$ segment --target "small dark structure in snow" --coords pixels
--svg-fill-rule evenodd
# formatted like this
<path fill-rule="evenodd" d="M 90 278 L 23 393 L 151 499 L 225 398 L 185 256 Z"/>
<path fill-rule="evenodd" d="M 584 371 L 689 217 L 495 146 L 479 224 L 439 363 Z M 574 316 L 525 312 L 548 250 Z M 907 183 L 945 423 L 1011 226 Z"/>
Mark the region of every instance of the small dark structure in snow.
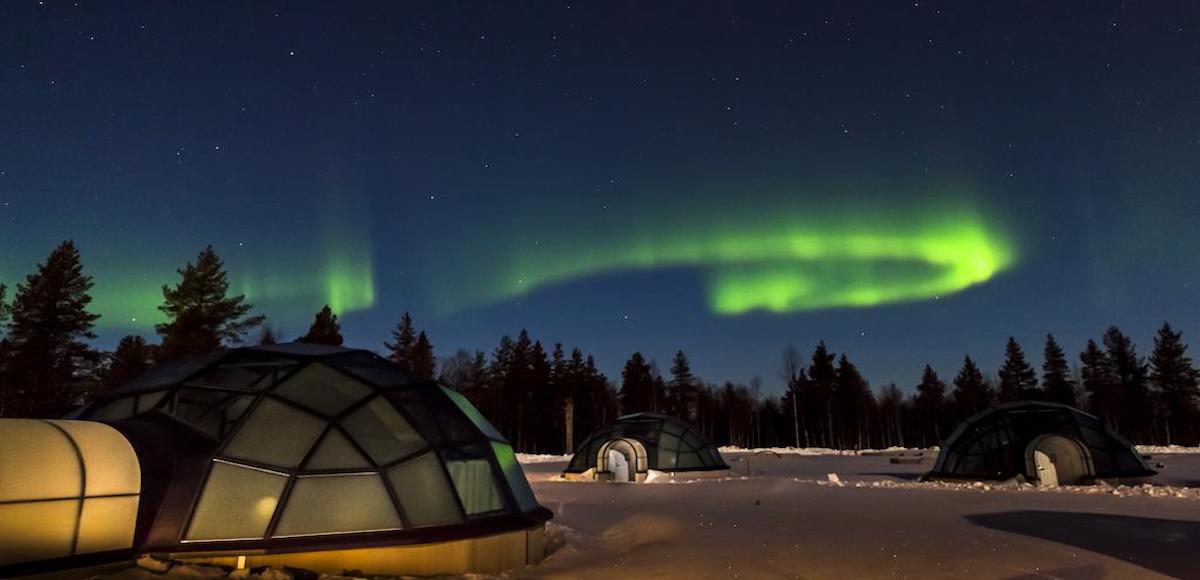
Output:
<path fill-rule="evenodd" d="M 172 558 L 230 565 L 294 567 L 332 573 L 354 568 L 371 574 L 418 575 L 493 572 L 541 561 L 548 510 L 538 504 L 508 442 L 463 396 L 436 383 L 415 381 L 396 365 L 368 351 L 308 344 L 288 344 L 228 350 L 200 360 L 159 367 L 60 421 L 0 420 L 0 448 L 20 434 L 37 451 L 0 453 L 0 481 L 21 492 L 0 505 L 0 576 L 105 562 L 131 561 L 137 554 L 153 553 Z M 38 479 L 86 481 L 86 491 L 60 501 L 56 490 L 37 497 Z M 42 467 L 31 469 L 15 460 L 42 453 Z M 86 455 L 101 444 L 115 449 L 101 458 Z M 68 434 L 76 451 L 71 451 L 56 430 Z"/>
<path fill-rule="evenodd" d="M 1047 486 L 1091 483 L 1097 480 L 1124 480 L 1154 475 L 1130 443 L 1106 427 L 1100 419 L 1076 408 L 1050 402 L 1014 402 L 987 409 L 964 421 L 944 442 L 930 478 L 1004 480 L 1020 476 Z"/>
<path fill-rule="evenodd" d="M 657 413 L 641 412 L 619 417 L 616 423 L 589 436 L 578 448 L 564 474 L 569 478 L 575 478 L 617 481 L 643 481 L 651 470 L 667 473 L 694 472 L 710 472 L 729 469 L 717 449 L 696 427 L 681 419 Z"/>

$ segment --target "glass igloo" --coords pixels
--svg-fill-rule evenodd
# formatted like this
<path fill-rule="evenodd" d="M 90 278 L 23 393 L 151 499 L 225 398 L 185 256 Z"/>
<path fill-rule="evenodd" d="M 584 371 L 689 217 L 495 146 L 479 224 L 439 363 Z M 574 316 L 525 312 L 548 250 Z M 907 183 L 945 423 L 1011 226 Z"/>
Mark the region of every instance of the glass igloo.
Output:
<path fill-rule="evenodd" d="M 569 476 L 620 481 L 642 481 L 653 470 L 669 473 L 729 470 L 716 447 L 693 425 L 679 418 L 653 412 L 639 412 L 620 417 L 613 425 L 594 433 L 581 443 L 564 473 Z"/>
<path fill-rule="evenodd" d="M 296 343 L 229 350 L 201 360 L 160 367 L 76 412 L 73 418 L 110 424 L 128 438 L 140 458 L 144 483 L 134 550 L 155 553 L 245 553 L 254 549 L 275 553 L 418 544 L 488 536 L 509 531 L 541 530 L 550 513 L 537 502 L 508 442 L 461 394 L 433 382 L 415 382 L 391 362 L 368 351 Z"/>
<path fill-rule="evenodd" d="M 965 420 L 944 442 L 934 467 L 927 477 L 942 479 L 976 479 L 1003 480 L 1019 476 L 1046 485 L 1075 484 L 1107 479 L 1119 480 L 1145 477 L 1157 473 L 1147 467 L 1134 447 L 1124 438 L 1107 428 L 1099 418 L 1078 409 L 1057 403 L 1025 401 L 1000 405 L 983 411 Z"/>

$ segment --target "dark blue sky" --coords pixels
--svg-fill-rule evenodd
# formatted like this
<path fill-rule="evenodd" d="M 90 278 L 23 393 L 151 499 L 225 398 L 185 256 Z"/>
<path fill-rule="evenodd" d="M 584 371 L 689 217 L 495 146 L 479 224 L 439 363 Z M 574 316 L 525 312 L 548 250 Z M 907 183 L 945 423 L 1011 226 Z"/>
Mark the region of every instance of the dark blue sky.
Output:
<path fill-rule="evenodd" d="M 297 335 L 326 300 L 344 302 L 344 333 L 355 346 L 378 347 L 402 310 L 411 310 L 442 355 L 459 347 L 492 349 L 499 336 L 527 327 L 535 337 L 592 351 L 613 378 L 629 353 L 638 349 L 665 367 L 677 347 L 692 355 L 696 371 L 707 380 L 746 380 L 758 373 L 773 387 L 779 352 L 789 341 L 807 350 L 819 339 L 854 359 L 876 386 L 894 380 L 908 388 L 928 362 L 949 379 L 967 351 L 994 371 L 1010 333 L 1040 360 L 1041 336 L 1052 331 L 1071 353 L 1112 323 L 1131 331 L 1145 352 L 1152 330 L 1166 318 L 1193 338 L 1200 330 L 1200 232 L 1200 10 L 1189 3 L 858 3 L 429 3 L 75 3 L 6 2 L 0 8 L 0 281 L 12 286 L 64 238 L 75 239 L 96 282 L 103 345 L 130 331 L 147 333 L 157 288 L 208 242 L 228 261 L 234 280 L 287 335 Z M 511 269 L 521 248 L 554 248 L 561 260 L 594 264 L 599 254 L 656 230 L 703 242 L 727 229 L 752 237 L 765 216 L 873 227 L 923 228 L 913 215 L 941 215 L 960 202 L 1015 248 L 1012 263 L 982 283 L 954 292 L 866 307 L 716 314 L 706 293 L 707 268 L 693 264 L 590 269 L 522 293 L 446 309 L 447 297 L 472 294 Z M 840 276 L 836 263 L 810 271 Z"/>

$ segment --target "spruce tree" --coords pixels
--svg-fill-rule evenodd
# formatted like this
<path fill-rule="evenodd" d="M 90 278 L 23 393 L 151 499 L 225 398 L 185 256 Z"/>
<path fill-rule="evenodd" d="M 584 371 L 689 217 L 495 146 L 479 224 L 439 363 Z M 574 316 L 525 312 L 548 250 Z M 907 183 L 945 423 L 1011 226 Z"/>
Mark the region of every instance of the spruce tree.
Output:
<path fill-rule="evenodd" d="M 837 396 L 836 407 L 839 418 L 840 429 L 838 447 L 859 449 L 865 447 L 867 437 L 863 430 L 869 425 L 871 412 L 875 402 L 868 382 L 846 355 L 842 354 L 839 358 L 836 370 L 836 385 L 835 392 Z"/>
<path fill-rule="evenodd" d="M 11 319 L 8 324 L 8 358 L 6 382 L 14 387 L 4 412 L 9 416 L 57 417 L 71 408 L 89 385 L 85 371 L 96 367 L 100 356 L 83 341 L 95 338 L 92 328 L 99 316 L 86 311 L 91 299 L 92 278 L 84 274 L 79 254 L 71 240 L 60 244 L 25 282 L 18 285 L 11 308 Z"/>
<path fill-rule="evenodd" d="M 1032 366 L 1027 363 L 1022 349 L 1013 337 L 1009 337 L 1006 346 L 1006 352 L 1004 364 L 999 371 L 999 399 L 1001 403 L 1019 400 L 1035 400 L 1040 398 L 1037 376 Z"/>
<path fill-rule="evenodd" d="M 1131 339 L 1114 326 L 1108 329 L 1103 338 L 1107 358 L 1115 374 L 1116 385 L 1123 410 L 1118 431 L 1136 442 L 1150 442 L 1154 438 L 1151 423 L 1154 419 L 1151 399 L 1146 380 L 1146 365 L 1144 359 L 1138 355 Z"/>
<path fill-rule="evenodd" d="M 622 372 L 622 384 L 619 394 L 620 409 L 623 414 L 652 410 L 654 396 L 653 392 L 655 387 L 651 368 L 640 352 L 635 352 L 626 363 Z"/>
<path fill-rule="evenodd" d="M 384 343 L 385 348 L 389 351 L 389 358 L 407 372 L 412 372 L 412 364 L 411 359 L 413 349 L 416 343 L 416 333 L 410 313 L 405 311 L 392 333 L 393 341 Z"/>
<path fill-rule="evenodd" d="M 920 383 L 916 387 L 916 394 L 914 400 L 914 405 L 919 415 L 921 439 L 918 443 L 924 447 L 941 443 L 945 411 L 945 396 L 946 386 L 929 364 L 923 370 Z"/>
<path fill-rule="evenodd" d="M 1118 397 L 1116 373 L 1106 355 L 1094 340 L 1089 340 L 1084 351 L 1080 354 L 1082 387 L 1087 397 L 1087 407 L 1090 412 L 1104 419 L 1110 427 L 1116 428 L 1121 417 L 1121 402 Z"/>
<path fill-rule="evenodd" d="M 814 350 L 808 372 L 808 387 L 822 416 L 817 417 L 822 425 L 816 430 L 824 439 L 822 446 L 831 447 L 835 445 L 835 433 L 836 429 L 833 411 L 834 403 L 834 392 L 836 380 L 835 355 L 829 351 L 822 340 Z"/>
<path fill-rule="evenodd" d="M 418 335 L 410 356 L 411 371 L 414 377 L 418 380 L 426 381 L 433 380 L 436 369 L 436 359 L 432 345 L 425 332 L 421 331 Z"/>
<path fill-rule="evenodd" d="M 668 403 L 666 409 L 668 413 L 693 422 L 696 418 L 696 402 L 697 380 L 690 368 L 690 362 L 687 356 L 682 350 L 678 350 L 672 359 L 671 378 L 667 385 L 668 397 Z"/>
<path fill-rule="evenodd" d="M 174 287 L 162 286 L 164 302 L 158 309 L 167 316 L 167 322 L 155 325 L 156 332 L 163 338 L 158 356 L 164 360 L 178 359 L 214 351 L 227 343 L 240 343 L 247 332 L 263 323 L 265 317 L 261 315 L 249 316 L 253 306 L 246 302 L 243 295 L 228 296 L 229 284 L 223 263 L 210 245 L 201 251 L 194 263 L 189 263 L 178 272 L 182 279 Z"/>
<path fill-rule="evenodd" d="M 1044 357 L 1042 381 L 1044 396 L 1046 400 L 1072 406 L 1077 406 L 1075 384 L 1070 372 L 1064 351 L 1051 334 L 1047 334 L 1044 350 Z"/>
<path fill-rule="evenodd" d="M 989 407 L 991 394 L 980 370 L 973 359 L 968 354 L 964 359 L 963 364 L 953 381 L 954 386 L 953 397 L 957 418 L 961 421 Z"/>
<path fill-rule="evenodd" d="M 299 338 L 297 342 L 335 346 L 343 346 L 343 341 L 338 316 L 333 313 L 329 305 L 325 305 L 315 316 L 314 321 L 305 335 Z"/>
<path fill-rule="evenodd" d="M 1165 321 L 1156 336 L 1154 349 L 1150 358 L 1150 380 L 1157 390 L 1161 403 L 1166 443 L 1193 445 L 1197 442 L 1195 423 L 1197 397 L 1200 393 L 1200 376 L 1191 359 L 1186 353 L 1188 347 L 1183 341 L 1181 332 L 1174 331 Z"/>
<path fill-rule="evenodd" d="M 130 381 L 144 373 L 152 366 L 155 354 L 154 349 L 142 336 L 134 335 L 127 335 L 121 339 L 111 356 L 103 380 L 104 386 L 110 388 L 118 386 Z"/>

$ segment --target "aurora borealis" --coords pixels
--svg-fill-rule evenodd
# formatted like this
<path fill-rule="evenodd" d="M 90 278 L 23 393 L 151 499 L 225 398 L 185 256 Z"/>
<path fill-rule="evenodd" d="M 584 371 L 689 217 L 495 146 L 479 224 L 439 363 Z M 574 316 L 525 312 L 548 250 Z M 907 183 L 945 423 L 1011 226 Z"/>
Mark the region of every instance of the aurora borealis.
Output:
<path fill-rule="evenodd" d="M 1200 156 L 1200 18 L 1186 5 L 1059 4 L 1000 7 L 936 1 L 882 5 L 876 2 L 495 5 L 258 3 L 220 2 L 172 7 L 141 1 L 121 6 L 47 1 L 0 6 L 0 283 L 13 287 L 61 240 L 74 239 L 92 277 L 102 348 L 130 332 L 152 335 L 163 284 L 210 243 L 229 267 L 230 284 L 287 337 L 299 336 L 326 302 L 341 316 L 349 345 L 378 348 L 402 312 L 409 310 L 442 356 L 461 348 L 491 350 L 502 335 L 520 331 L 592 353 L 611 378 L 634 350 L 663 365 L 678 348 L 693 356 L 696 374 L 715 382 L 761 377 L 774 390 L 779 353 L 790 342 L 805 350 L 820 340 L 851 356 L 876 387 L 891 380 L 911 387 L 926 362 L 947 378 L 969 351 L 985 369 L 995 368 L 1009 334 L 1031 349 L 1050 331 L 1072 351 L 1112 323 L 1127 329 L 1142 346 L 1165 318 L 1191 338 L 1199 332 Z"/>
<path fill-rule="evenodd" d="M 885 211 L 877 207 L 869 214 L 847 215 L 816 207 L 788 209 L 785 205 L 751 219 L 733 219 L 726 211 L 716 220 L 705 221 L 692 216 L 680 223 L 654 219 L 657 227 L 625 237 L 598 241 L 581 239 L 549 240 L 526 251 L 514 247 L 497 257 L 497 270 L 475 284 L 441 295 L 443 309 L 454 310 L 462 304 L 478 304 L 527 295 L 543 287 L 568 280 L 632 270 L 671 268 L 697 268 L 706 271 L 709 310 L 720 315 L 736 315 L 761 310 L 780 314 L 838 307 L 868 307 L 947 295 L 986 281 L 1010 265 L 1015 258 L 1012 243 L 974 212 L 950 207 Z"/>

